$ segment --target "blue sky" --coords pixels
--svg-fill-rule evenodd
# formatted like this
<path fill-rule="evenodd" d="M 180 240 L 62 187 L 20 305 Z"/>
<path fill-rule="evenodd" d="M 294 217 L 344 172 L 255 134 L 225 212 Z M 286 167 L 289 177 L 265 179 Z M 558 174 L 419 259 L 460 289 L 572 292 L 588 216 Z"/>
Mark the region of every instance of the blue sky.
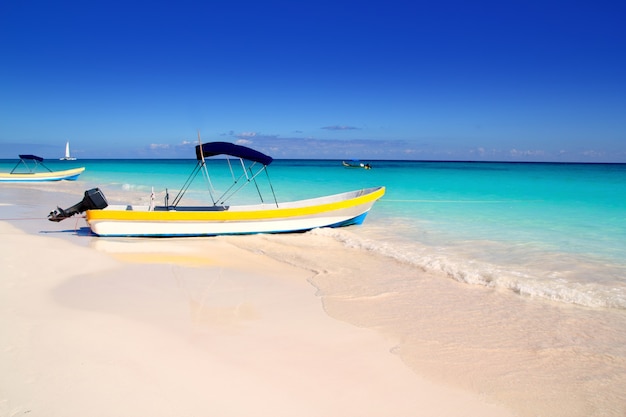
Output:
<path fill-rule="evenodd" d="M 620 1 L 367 1 L 169 1 L 46 2 L 22 0 L 0 3 L 0 158 L 15 158 L 18 153 L 34 153 L 50 159 L 60 157 L 68 139 L 77 158 L 192 158 L 198 130 L 204 141 L 220 140 L 245 144 L 279 158 L 292 158 L 626 162 L 626 4 Z"/>

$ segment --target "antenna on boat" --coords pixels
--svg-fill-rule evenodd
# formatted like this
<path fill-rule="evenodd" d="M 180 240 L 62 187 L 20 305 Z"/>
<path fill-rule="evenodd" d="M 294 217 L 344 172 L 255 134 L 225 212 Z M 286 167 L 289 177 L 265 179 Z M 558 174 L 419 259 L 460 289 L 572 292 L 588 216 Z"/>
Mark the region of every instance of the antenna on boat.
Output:
<path fill-rule="evenodd" d="M 192 172 L 182 187 L 177 194 L 172 203 L 171 206 L 168 203 L 169 197 L 166 193 L 166 206 L 168 210 L 172 207 L 173 208 L 177 207 L 178 204 L 188 189 L 194 179 L 200 171 L 202 171 L 209 184 L 209 193 L 214 205 L 216 205 L 216 201 L 213 195 L 212 188 L 213 188 L 212 184 L 208 175 L 208 171 L 206 165 L 202 144 L 200 136 L 200 132 L 198 130 L 198 139 L 199 145 L 195 148 L 199 148 L 199 152 L 197 149 L 198 162 L 195 166 Z"/>
<path fill-rule="evenodd" d="M 202 163 L 205 164 L 205 159 L 203 153 L 202 144 L 200 135 L 200 131 L 198 129 L 197 133 L 198 139 L 198 143 L 200 151 L 201 159 Z"/>

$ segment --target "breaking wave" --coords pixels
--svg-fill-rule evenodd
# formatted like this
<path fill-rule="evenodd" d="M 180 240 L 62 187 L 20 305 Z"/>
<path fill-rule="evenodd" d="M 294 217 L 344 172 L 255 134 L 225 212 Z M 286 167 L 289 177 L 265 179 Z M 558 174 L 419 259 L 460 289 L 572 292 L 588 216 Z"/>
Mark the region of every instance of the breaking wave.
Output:
<path fill-rule="evenodd" d="M 481 260 L 471 256 L 469 252 L 457 248 L 453 249 L 429 246 L 413 242 L 390 242 L 365 238 L 345 230 L 324 228 L 314 230 L 309 233 L 334 239 L 347 247 L 364 251 L 400 262 L 428 273 L 447 277 L 463 283 L 508 290 L 519 295 L 594 308 L 626 309 L 626 286 L 623 281 L 624 267 L 565 254 L 544 253 L 540 255 L 533 253 L 528 255 L 541 257 L 539 261 L 530 262 L 528 266 L 521 262 L 497 262 Z M 473 242 L 474 250 L 480 242 Z"/>

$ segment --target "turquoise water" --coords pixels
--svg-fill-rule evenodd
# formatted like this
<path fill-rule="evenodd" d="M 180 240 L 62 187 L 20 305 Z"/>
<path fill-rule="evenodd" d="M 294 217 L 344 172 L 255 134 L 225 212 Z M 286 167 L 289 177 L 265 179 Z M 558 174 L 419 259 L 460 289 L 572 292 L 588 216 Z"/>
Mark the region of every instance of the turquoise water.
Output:
<path fill-rule="evenodd" d="M 268 171 L 278 201 L 302 199 L 378 185 L 385 185 L 388 193 L 374 207 L 362 226 L 334 231 L 333 237 L 351 246 L 380 253 L 423 270 L 436 272 L 461 282 L 507 289 L 524 295 L 591 307 L 626 309 L 626 164 L 573 164 L 371 161 L 373 170 L 343 168 L 341 161 L 321 160 L 275 160 Z M 45 161 L 51 170 L 85 165 L 86 170 L 79 180 L 87 187 L 100 186 L 110 203 L 147 202 L 153 188 L 158 201 L 164 199 L 167 189 L 171 201 L 187 179 L 196 161 L 190 160 L 111 160 Z M 208 167 L 215 193 L 221 194 L 231 182 L 231 175 L 225 160 L 216 160 Z M 207 182 L 199 176 L 185 197 L 190 200 L 209 203 Z M 249 185 L 238 201 L 251 202 L 256 199 L 256 189 Z M 16 161 L 0 161 L 0 170 L 11 170 Z M 271 202 L 271 189 L 262 185 L 263 196 Z"/>

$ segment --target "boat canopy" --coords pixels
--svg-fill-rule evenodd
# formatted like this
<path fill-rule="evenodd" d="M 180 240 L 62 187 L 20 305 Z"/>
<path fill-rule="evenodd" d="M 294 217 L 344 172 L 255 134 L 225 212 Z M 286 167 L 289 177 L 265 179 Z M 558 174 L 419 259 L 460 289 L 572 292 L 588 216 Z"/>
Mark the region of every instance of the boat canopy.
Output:
<path fill-rule="evenodd" d="M 25 160 L 36 160 L 34 161 L 42 162 L 44 159 L 41 157 L 29 154 L 20 154 L 19 157 L 20 159 Z"/>
<path fill-rule="evenodd" d="M 273 160 L 273 158 L 253 149 L 247 147 L 226 142 L 209 142 L 201 145 L 196 145 L 196 156 L 198 160 L 202 160 L 203 157 L 208 157 L 220 155 L 226 155 L 261 163 L 266 166 L 270 164 Z"/>
<path fill-rule="evenodd" d="M 46 169 L 47 171 L 52 172 L 52 170 L 43 164 L 44 158 L 30 154 L 19 154 L 20 159 L 10 173 L 11 174 L 20 173 L 17 167 L 25 167 L 29 174 L 33 174 L 37 169 L 40 166 Z"/>

